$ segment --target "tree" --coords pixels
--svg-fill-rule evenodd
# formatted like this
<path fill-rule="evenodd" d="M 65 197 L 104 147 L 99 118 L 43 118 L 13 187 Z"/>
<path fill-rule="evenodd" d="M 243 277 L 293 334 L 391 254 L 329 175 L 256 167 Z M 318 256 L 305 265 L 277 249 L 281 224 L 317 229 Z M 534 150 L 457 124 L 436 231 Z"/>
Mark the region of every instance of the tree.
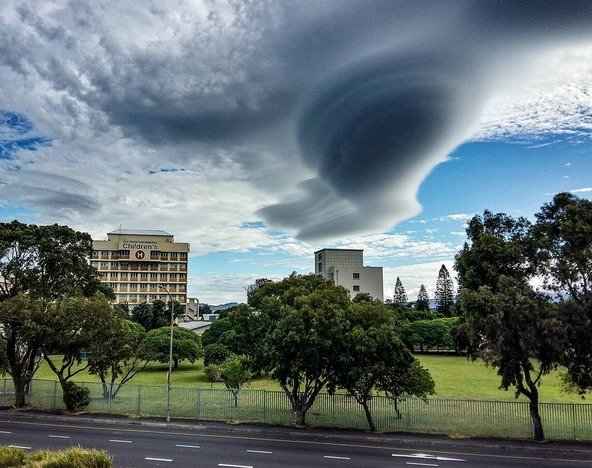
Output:
<path fill-rule="evenodd" d="M 411 355 L 398 337 L 392 323 L 388 309 L 381 301 L 364 300 L 352 303 L 347 314 L 349 328 L 345 337 L 346 346 L 339 358 L 340 363 L 336 366 L 335 375 L 335 384 L 339 387 L 346 389 L 363 408 L 371 431 L 376 430 L 369 406 L 369 402 L 385 374 L 397 366 L 397 371 L 404 372 L 405 363 L 413 361 Z"/>
<path fill-rule="evenodd" d="M 430 310 L 429 303 L 429 297 L 426 289 L 424 285 L 422 284 L 421 284 L 416 303 L 415 304 L 415 309 L 419 311 L 428 311 Z"/>
<path fill-rule="evenodd" d="M 307 412 L 324 386 L 334 381 L 336 357 L 340 355 L 347 329 L 345 313 L 350 303 L 347 290 L 317 275 L 298 276 L 293 275 L 279 282 L 267 284 L 249 295 L 249 305 L 257 311 L 257 321 L 262 334 L 259 347 L 261 357 L 253 363 L 254 371 L 270 372 L 273 379 L 277 380 L 288 398 L 299 424 L 304 425 Z"/>
<path fill-rule="evenodd" d="M 401 414 L 398 405 L 404 398 L 413 396 L 425 399 L 429 395 L 435 393 L 435 384 L 428 370 L 421 366 L 418 360 L 409 355 L 399 354 L 396 364 L 391 367 L 382 375 L 378 385 L 380 389 L 384 391 L 386 396 L 393 402 L 397 419 L 401 419 Z"/>
<path fill-rule="evenodd" d="M 203 355 L 203 351 L 200 337 L 192 331 L 176 326 L 173 329 L 173 368 L 177 370 L 179 361 L 186 360 L 192 363 Z M 148 332 L 143 342 L 138 355 L 141 359 L 148 361 L 157 361 L 163 363 L 169 363 L 170 327 L 162 327 Z"/>
<path fill-rule="evenodd" d="M 221 364 L 211 364 L 207 366 L 206 373 L 208 380 L 214 382 L 222 382 L 233 395 L 234 402 L 234 406 L 238 407 L 238 395 L 242 387 L 252 379 L 252 373 L 248 370 L 245 356 L 231 355 L 224 360 Z"/>
<path fill-rule="evenodd" d="M 170 310 L 171 304 L 160 300 L 155 300 L 152 304 L 146 303 L 142 303 L 135 306 L 132 311 L 132 320 L 142 325 L 146 331 L 148 331 L 159 328 L 170 326 L 171 320 L 170 316 L 171 314 Z M 179 311 L 173 315 L 177 316 L 182 310 L 182 309 L 179 303 L 175 301 L 175 306 L 174 310 Z"/>
<path fill-rule="evenodd" d="M 141 358 L 138 352 L 146 335 L 145 329 L 138 323 L 118 317 L 104 340 L 97 341 L 93 344 L 89 361 L 89 373 L 98 375 L 101 381 L 103 390 L 103 398 L 108 399 L 115 398 L 123 386 L 140 372 L 144 370 L 150 361 Z"/>
<path fill-rule="evenodd" d="M 111 338 L 113 329 L 116 328 L 119 318 L 106 298 L 101 293 L 90 298 L 80 297 L 69 298 L 49 304 L 45 315 L 36 320 L 37 332 L 44 358 L 50 368 L 56 375 L 64 393 L 67 393 L 69 387 L 67 383 L 76 375 L 90 367 L 90 361 L 81 367 L 82 351 L 100 350 L 101 346 Z M 55 353 L 60 353 L 62 362 L 56 362 Z"/>
<path fill-rule="evenodd" d="M 469 221 L 467 232 L 470 244 L 466 243 L 456 258 L 455 267 L 459 274 L 459 283 L 461 287 L 461 307 L 467 327 L 470 357 L 475 358 L 479 357 L 496 368 L 501 379 L 500 389 L 516 388 L 516 397 L 522 395 L 529 399 L 529 407 L 536 440 L 544 440 L 544 432 L 538 406 L 538 386 L 542 377 L 556 367 L 562 348 L 562 327 L 552 304 L 545 298 L 535 293 L 528 282 L 536 271 L 533 260 L 535 251 L 530 232 L 530 223 L 524 218 L 514 219 L 504 214 L 495 214 L 485 211 L 483 218 L 476 216 Z"/>
<path fill-rule="evenodd" d="M 538 272 L 544 277 L 546 288 L 555 292 L 559 301 L 559 312 L 565 328 L 566 342 L 562 363 L 567 367 L 566 382 L 570 388 L 574 388 L 582 394 L 592 390 L 592 202 L 567 193 L 556 194 L 551 203 L 544 205 L 536 216 L 537 220 L 534 229 L 534 238 L 536 243 Z"/>
<path fill-rule="evenodd" d="M 454 305 L 455 299 L 453 282 L 445 265 L 442 265 L 439 271 L 438 280 L 437 278 L 435 296 L 437 312 L 442 314 L 445 316 L 451 316 Z"/>
<path fill-rule="evenodd" d="M 402 324 L 401 329 L 402 338 L 410 350 L 414 349 L 414 345 L 419 346 L 421 353 L 430 349 L 450 349 L 454 348 L 454 343 L 452 333 L 452 328 L 458 324 L 458 317 L 449 317 L 445 318 L 434 318 L 427 320 L 420 320 Z"/>
<path fill-rule="evenodd" d="M 0 322 L 0 341 L 3 347 L 2 355 L 6 357 L 2 364 L 2 370 L 12 376 L 15 387 L 15 406 L 20 407 L 25 405 L 25 393 L 38 364 L 38 358 L 42 343 L 32 332 L 35 328 L 35 319 L 44 316 L 35 312 L 48 310 L 50 304 L 55 303 L 65 298 L 78 295 L 90 296 L 100 291 L 109 298 L 115 298 L 112 290 L 100 282 L 97 270 L 90 265 L 89 260 L 92 249 L 92 239 L 88 234 L 75 231 L 66 226 L 53 225 L 47 226 L 26 225 L 17 221 L 0 224 L 0 303 L 20 294 L 26 294 L 29 299 L 21 298 L 5 307 L 2 315 L 6 320 Z M 16 305 L 22 306 L 21 311 L 17 310 Z"/>
<path fill-rule="evenodd" d="M 397 277 L 395 286 L 394 290 L 393 303 L 396 305 L 406 305 L 408 301 L 408 298 L 404 287 L 399 277 Z"/>

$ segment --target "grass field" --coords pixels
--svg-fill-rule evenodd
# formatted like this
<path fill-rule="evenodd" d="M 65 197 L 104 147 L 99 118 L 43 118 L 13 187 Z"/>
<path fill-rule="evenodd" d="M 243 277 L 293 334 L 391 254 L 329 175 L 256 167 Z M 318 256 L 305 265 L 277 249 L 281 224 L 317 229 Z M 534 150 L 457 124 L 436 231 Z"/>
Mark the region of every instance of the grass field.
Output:
<path fill-rule="evenodd" d="M 499 379 L 495 369 L 490 368 L 479 362 L 472 362 L 461 356 L 427 355 L 417 355 L 423 366 L 429 369 L 436 384 L 436 397 L 478 400 L 515 400 L 513 391 L 504 391 L 499 389 Z M 590 398 L 583 400 L 578 395 L 565 393 L 561 386 L 560 371 L 556 371 L 547 376 L 543 377 L 540 388 L 541 402 L 556 403 L 590 403 Z M 182 362 L 173 373 L 173 387 L 197 387 L 210 388 L 211 384 L 205 380 L 203 362 L 199 361 L 194 364 Z M 137 385 L 165 385 L 167 368 L 165 364 L 153 363 L 142 373 L 137 376 L 129 383 Z M 277 383 L 266 378 L 260 378 L 251 382 L 249 389 L 276 390 L 281 390 Z M 55 380 L 55 376 L 50 370 L 46 363 L 43 363 L 34 378 Z M 98 382 L 98 378 L 84 371 L 76 376 L 75 381 Z M 212 388 L 224 388 L 222 384 L 214 384 Z M 518 400 L 526 401 L 523 397 Z"/>

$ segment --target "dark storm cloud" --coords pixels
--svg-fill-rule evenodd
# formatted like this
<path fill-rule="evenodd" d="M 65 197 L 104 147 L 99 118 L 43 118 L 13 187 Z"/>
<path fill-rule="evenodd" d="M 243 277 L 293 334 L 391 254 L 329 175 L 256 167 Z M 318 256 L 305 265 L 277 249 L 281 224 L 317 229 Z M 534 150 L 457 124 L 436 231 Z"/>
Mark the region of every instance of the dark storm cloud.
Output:
<path fill-rule="evenodd" d="M 258 211 L 269 224 L 297 231 L 301 239 L 333 238 L 358 233 L 384 230 L 419 211 L 416 191 L 429 172 L 470 135 L 485 103 L 495 91 L 523 78 L 531 57 L 552 47 L 592 40 L 592 1 L 406 1 L 384 0 L 299 2 L 294 0 L 181 4 L 174 11 L 162 8 L 158 1 L 130 1 L 115 5 L 108 14 L 93 2 L 75 2 L 59 10 L 51 24 L 32 6 L 20 5 L 17 14 L 26 27 L 15 30 L 0 22 L 0 62 L 21 76 L 40 81 L 55 94 L 67 94 L 72 100 L 59 103 L 74 123 L 82 111 L 88 111 L 91 133 L 101 134 L 109 123 L 125 136 L 157 150 L 146 156 L 150 167 L 200 167 L 204 162 L 221 168 L 230 161 L 244 170 L 244 178 L 281 200 Z M 51 206 L 68 202 L 82 210 L 96 209 L 82 188 L 64 185 L 64 197 L 44 194 Z M 208 14 L 197 14 L 189 7 L 198 5 Z M 165 153 L 168 161 L 151 161 Z M 103 121 L 91 111 L 107 116 Z"/>

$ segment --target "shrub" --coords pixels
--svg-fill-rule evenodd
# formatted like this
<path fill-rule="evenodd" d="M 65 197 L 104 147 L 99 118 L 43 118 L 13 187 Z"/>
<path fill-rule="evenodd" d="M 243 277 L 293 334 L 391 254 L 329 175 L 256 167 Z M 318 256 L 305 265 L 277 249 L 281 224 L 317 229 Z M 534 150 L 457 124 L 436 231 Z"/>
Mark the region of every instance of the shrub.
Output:
<path fill-rule="evenodd" d="M 82 387 L 73 382 L 69 381 L 65 383 L 64 389 L 63 400 L 66 406 L 66 409 L 72 411 L 80 410 L 86 408 L 90 403 L 90 391 L 88 388 Z"/>
<path fill-rule="evenodd" d="M 22 449 L 4 446 L 0 446 L 0 468 L 17 467 L 22 466 L 25 456 L 24 452 Z"/>
<path fill-rule="evenodd" d="M 231 354 L 230 350 L 226 346 L 222 344 L 215 343 L 209 345 L 204 348 L 204 366 L 208 367 L 207 366 L 211 364 L 220 364 L 226 360 Z"/>

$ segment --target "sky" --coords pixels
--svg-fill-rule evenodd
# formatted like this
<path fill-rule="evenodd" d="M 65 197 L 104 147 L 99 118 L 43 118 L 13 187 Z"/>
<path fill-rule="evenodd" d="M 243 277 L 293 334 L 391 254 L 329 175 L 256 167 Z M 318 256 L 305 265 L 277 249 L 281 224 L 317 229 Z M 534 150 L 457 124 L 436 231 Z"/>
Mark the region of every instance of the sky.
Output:
<path fill-rule="evenodd" d="M 207 0 L 91 2 L 22 0 L 0 3 L 0 221 L 67 224 L 102 240 L 113 228 L 162 229 L 191 244 L 189 295 L 211 304 L 245 300 L 245 287 L 257 278 L 281 279 L 294 271 L 305 274 L 314 270 L 313 251 L 326 247 L 363 248 L 366 265 L 384 267 L 385 297 L 391 296 L 398 275 L 412 300 L 423 283 L 432 296 L 440 264 L 452 271 L 453 259 L 465 240 L 464 223 L 485 209 L 530 218 L 560 190 L 588 198 L 592 196 L 592 2 L 576 0 L 560 1 L 495 1 L 271 1 Z"/>

